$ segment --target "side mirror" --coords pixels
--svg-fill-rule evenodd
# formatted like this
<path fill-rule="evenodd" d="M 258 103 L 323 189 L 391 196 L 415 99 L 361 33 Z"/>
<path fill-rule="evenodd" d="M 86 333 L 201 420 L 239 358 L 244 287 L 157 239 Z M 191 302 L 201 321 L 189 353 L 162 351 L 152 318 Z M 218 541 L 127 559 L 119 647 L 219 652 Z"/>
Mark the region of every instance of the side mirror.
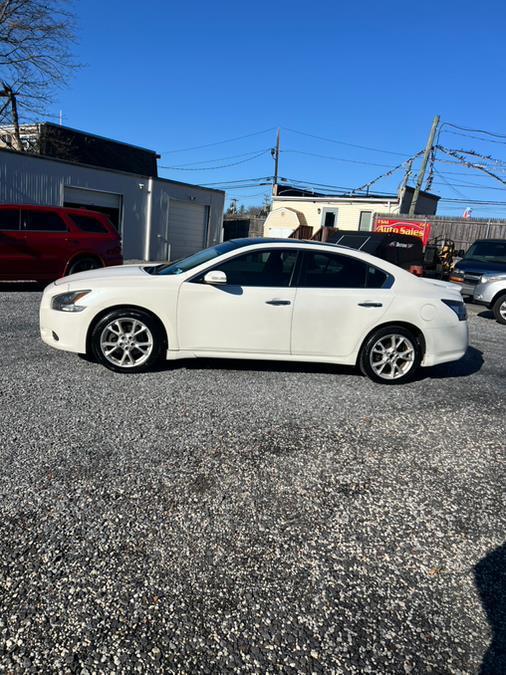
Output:
<path fill-rule="evenodd" d="M 205 274 L 203 281 L 207 284 L 216 285 L 222 285 L 227 283 L 227 278 L 225 273 L 219 270 L 215 270 L 209 272 Z"/>
<path fill-rule="evenodd" d="M 464 257 L 465 253 L 465 250 L 463 249 L 458 249 L 460 250 L 456 250 L 454 254 L 456 257 L 460 257 L 460 258 Z"/>

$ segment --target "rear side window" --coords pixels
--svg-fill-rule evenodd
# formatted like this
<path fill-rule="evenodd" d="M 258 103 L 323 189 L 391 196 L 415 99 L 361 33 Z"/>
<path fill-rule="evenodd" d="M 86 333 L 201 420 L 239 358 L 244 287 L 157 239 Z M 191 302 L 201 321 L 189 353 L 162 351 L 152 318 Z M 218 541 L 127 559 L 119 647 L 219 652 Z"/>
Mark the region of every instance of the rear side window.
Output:
<path fill-rule="evenodd" d="M 20 213 L 18 209 L 0 209 L 0 231 L 14 231 L 19 230 Z"/>
<path fill-rule="evenodd" d="M 71 214 L 70 216 L 72 220 L 79 229 L 84 232 L 91 233 L 108 233 L 107 228 L 97 219 L 92 216 L 83 215 L 77 214 Z"/>
<path fill-rule="evenodd" d="M 49 211 L 25 211 L 22 218 L 23 224 L 23 229 L 29 231 L 45 231 L 58 232 L 67 231 L 67 227 L 64 221 L 57 213 Z"/>
<path fill-rule="evenodd" d="M 317 252 L 313 253 L 305 252 L 299 282 L 299 287 L 318 288 L 361 288 L 365 287 L 367 272 L 367 265 L 361 261 L 347 256 Z"/>
<path fill-rule="evenodd" d="M 298 286 L 309 288 L 377 288 L 389 287 L 393 280 L 386 272 L 350 256 L 319 252 L 305 252 Z"/>
<path fill-rule="evenodd" d="M 368 266 L 367 280 L 366 287 L 369 288 L 385 288 L 390 287 L 393 281 L 392 277 L 383 271 L 373 266 Z"/>

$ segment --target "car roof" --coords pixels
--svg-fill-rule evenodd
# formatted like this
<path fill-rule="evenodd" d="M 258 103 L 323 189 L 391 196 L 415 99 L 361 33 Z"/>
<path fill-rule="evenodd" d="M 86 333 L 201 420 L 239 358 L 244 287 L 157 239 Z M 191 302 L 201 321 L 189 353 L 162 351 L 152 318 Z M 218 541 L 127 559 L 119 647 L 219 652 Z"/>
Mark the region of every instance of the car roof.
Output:
<path fill-rule="evenodd" d="M 313 240 L 309 240 L 289 238 L 275 238 L 258 237 L 254 238 L 241 238 L 230 240 L 244 246 L 260 244 L 273 244 L 294 245 L 299 244 L 325 246 L 333 248 L 350 248 L 345 246 L 341 246 L 330 242 L 324 242 Z"/>

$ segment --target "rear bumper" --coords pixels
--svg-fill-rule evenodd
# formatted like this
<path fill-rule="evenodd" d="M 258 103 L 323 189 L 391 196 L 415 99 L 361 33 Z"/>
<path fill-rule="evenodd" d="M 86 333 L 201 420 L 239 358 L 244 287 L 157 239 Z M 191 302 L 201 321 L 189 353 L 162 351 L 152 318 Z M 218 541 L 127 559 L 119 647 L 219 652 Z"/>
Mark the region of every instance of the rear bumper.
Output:
<path fill-rule="evenodd" d="M 467 350 L 469 342 L 468 329 L 468 325 L 467 321 L 461 321 L 449 327 L 426 329 L 424 333 L 426 344 L 426 348 L 424 358 L 421 365 L 425 367 L 432 366 L 448 362 L 456 361 L 463 357 Z"/>

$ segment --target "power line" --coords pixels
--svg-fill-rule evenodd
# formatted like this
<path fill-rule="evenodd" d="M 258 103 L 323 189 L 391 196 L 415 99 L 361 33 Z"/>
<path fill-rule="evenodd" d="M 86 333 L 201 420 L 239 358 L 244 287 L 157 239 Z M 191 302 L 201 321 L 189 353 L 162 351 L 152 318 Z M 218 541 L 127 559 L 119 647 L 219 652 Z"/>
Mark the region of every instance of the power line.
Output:
<path fill-rule="evenodd" d="M 344 162 L 384 168 L 391 168 L 391 165 L 381 164 L 357 160 L 353 160 L 339 157 L 323 155 L 299 150 L 291 149 L 282 150 L 283 153 L 287 152 L 310 156 L 338 161 Z"/>
<path fill-rule="evenodd" d="M 234 186 L 246 185 L 246 184 L 259 187 L 258 186 L 271 184 L 272 176 L 265 177 L 251 178 L 246 179 L 232 180 L 225 180 L 214 182 L 207 182 L 201 184 L 205 186 L 236 185 Z"/>
<path fill-rule="evenodd" d="M 190 162 L 178 165 L 180 167 L 194 166 L 199 164 L 203 164 L 211 162 L 227 160 L 228 159 L 232 159 L 240 157 L 244 157 L 264 152 L 270 151 L 270 148 L 265 149 L 257 149 L 253 151 L 216 158 L 202 160 L 198 161 Z M 161 168 L 174 168 L 167 166 L 161 166 Z"/>
<path fill-rule="evenodd" d="M 188 166 L 174 166 L 160 165 L 160 168 L 173 170 L 184 171 L 202 171 L 213 170 L 235 166 L 254 160 L 265 154 L 270 151 L 268 148 L 267 150 L 263 150 L 255 155 L 246 159 L 240 160 L 236 162 L 214 166 L 202 167 L 196 167 L 192 168 Z"/>
<path fill-rule="evenodd" d="M 488 139 L 472 134 L 463 133 L 450 130 L 445 130 L 445 133 L 456 135 L 462 137 L 470 138 L 484 142 L 500 144 L 506 144 L 506 141 L 495 140 L 493 139 Z"/>
<path fill-rule="evenodd" d="M 444 197 L 439 200 L 445 202 L 456 203 L 473 204 L 501 206 L 506 206 L 506 201 L 482 200 L 465 199 L 447 198 Z"/>
<path fill-rule="evenodd" d="M 400 156 L 409 157 L 408 153 L 401 153 L 393 151 L 387 150 L 366 146 L 360 145 L 320 136 L 305 132 L 303 132 L 293 129 L 285 127 L 281 127 L 289 132 L 313 138 L 324 141 L 347 146 L 371 151 Z"/>
<path fill-rule="evenodd" d="M 167 150 L 160 153 L 165 154 L 180 152 L 186 152 L 190 151 L 214 146 L 229 143 L 259 135 L 267 133 L 274 130 L 277 127 L 270 127 L 270 128 L 244 135 L 211 143 L 195 146 L 179 149 L 171 150 Z"/>
<path fill-rule="evenodd" d="M 492 132 L 485 130 L 476 129 L 464 127 L 448 122 L 443 122 L 441 127 L 445 126 L 449 126 L 453 128 L 468 132 L 475 133 L 479 133 L 489 135 L 498 138 L 502 138 L 506 139 L 506 135 L 497 133 L 496 132 Z"/>

